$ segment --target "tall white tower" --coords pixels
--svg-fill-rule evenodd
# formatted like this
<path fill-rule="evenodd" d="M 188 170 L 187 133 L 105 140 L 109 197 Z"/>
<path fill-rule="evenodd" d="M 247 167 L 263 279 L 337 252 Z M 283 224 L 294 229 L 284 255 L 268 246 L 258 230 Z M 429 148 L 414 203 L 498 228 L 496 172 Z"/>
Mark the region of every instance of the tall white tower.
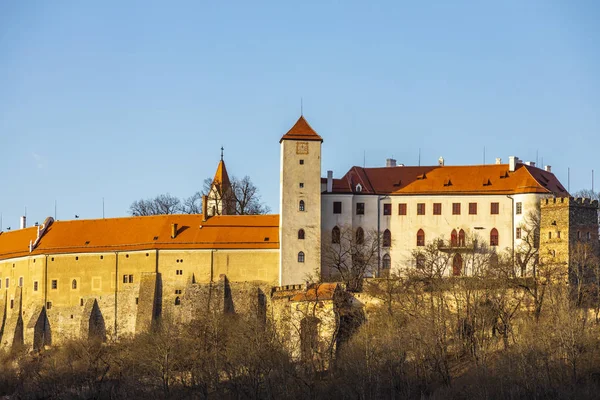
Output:
<path fill-rule="evenodd" d="M 321 145 L 323 140 L 310 126 L 302 115 L 296 123 L 280 140 L 280 219 L 279 223 L 280 263 L 279 281 L 280 285 L 300 284 L 320 273 L 321 263 L 320 249 L 321 245 Z"/>

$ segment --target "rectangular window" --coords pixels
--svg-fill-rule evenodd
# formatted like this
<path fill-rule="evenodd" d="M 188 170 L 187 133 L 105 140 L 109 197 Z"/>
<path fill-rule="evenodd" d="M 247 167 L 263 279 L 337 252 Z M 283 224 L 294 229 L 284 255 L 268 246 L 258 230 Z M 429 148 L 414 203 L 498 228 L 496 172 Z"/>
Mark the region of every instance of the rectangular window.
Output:
<path fill-rule="evenodd" d="M 304 183 L 302 182 L 299 183 L 299 188 L 304 188 Z"/>
<path fill-rule="evenodd" d="M 460 215 L 461 213 L 461 203 L 453 203 L 452 206 L 452 214 L 455 215 Z"/>
<path fill-rule="evenodd" d="M 10 308 L 13 309 L 14 307 L 14 299 L 11 299 L 10 304 Z"/>
<path fill-rule="evenodd" d="M 128 275 L 123 275 L 123 283 L 128 283 Z"/>
<path fill-rule="evenodd" d="M 46 309 L 48 310 L 52 308 L 52 302 L 48 301 L 46 305 Z"/>
<path fill-rule="evenodd" d="M 499 203 L 497 202 L 492 202 L 491 205 L 491 213 L 492 215 L 496 215 L 499 214 Z"/>
<path fill-rule="evenodd" d="M 6 284 L 6 288 L 9 288 L 9 284 L 10 282 L 9 278 L 6 278 L 5 282 Z"/>
<path fill-rule="evenodd" d="M 521 239 L 521 237 L 522 233 L 521 228 L 516 228 L 516 237 L 517 239 Z"/>
<path fill-rule="evenodd" d="M 336 214 L 341 214 L 342 212 L 342 203 L 341 201 L 337 201 L 333 203 L 333 213 Z"/>
<path fill-rule="evenodd" d="M 398 209 L 398 215 L 407 215 L 407 204 L 405 203 L 400 203 Z"/>
<path fill-rule="evenodd" d="M 23 277 L 19 277 L 19 287 L 23 287 Z"/>
<path fill-rule="evenodd" d="M 522 202 L 517 202 L 516 205 L 516 214 L 518 215 L 522 214 Z"/>
<path fill-rule="evenodd" d="M 364 215 L 365 205 L 364 203 L 357 203 L 356 206 L 356 215 Z"/>
<path fill-rule="evenodd" d="M 57 288 L 57 280 L 52 280 L 51 283 L 51 289 L 56 290 Z"/>
<path fill-rule="evenodd" d="M 391 203 L 386 203 L 385 205 L 384 203 L 383 214 L 384 215 L 391 215 L 391 211 L 392 207 Z"/>
<path fill-rule="evenodd" d="M 560 240 L 561 236 L 561 231 L 557 231 L 557 238 L 559 238 Z"/>
<path fill-rule="evenodd" d="M 477 215 L 477 203 L 469 203 L 469 215 Z"/>
<path fill-rule="evenodd" d="M 552 239 L 552 232 L 548 232 L 548 239 Z"/>
<path fill-rule="evenodd" d="M 133 275 L 129 275 L 129 283 L 133 283 Z"/>
<path fill-rule="evenodd" d="M 417 215 L 425 215 L 425 203 L 417 203 Z"/>
<path fill-rule="evenodd" d="M 299 162 L 300 165 L 303 165 L 304 164 L 304 160 L 302 159 L 300 159 Z"/>
<path fill-rule="evenodd" d="M 433 214 L 436 215 L 441 215 L 442 205 L 441 203 L 434 203 L 433 206 Z"/>

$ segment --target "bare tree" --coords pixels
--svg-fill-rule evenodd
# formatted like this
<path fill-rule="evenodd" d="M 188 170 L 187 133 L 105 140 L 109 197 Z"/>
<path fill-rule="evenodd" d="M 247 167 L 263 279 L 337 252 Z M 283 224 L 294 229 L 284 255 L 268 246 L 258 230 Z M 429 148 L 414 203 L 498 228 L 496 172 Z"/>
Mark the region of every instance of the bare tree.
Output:
<path fill-rule="evenodd" d="M 369 230 L 365 231 L 361 228 L 354 229 L 348 226 L 343 226 L 333 232 L 330 240 L 325 239 L 322 249 L 322 256 L 324 261 L 324 265 L 344 282 L 348 291 L 353 292 L 361 292 L 363 287 L 363 278 L 370 276 L 374 276 L 377 271 L 378 259 L 378 252 L 380 241 L 378 233 L 374 230 Z"/>
<path fill-rule="evenodd" d="M 270 212 L 270 208 L 261 201 L 258 188 L 253 184 L 249 176 L 244 176 L 244 178 L 240 179 L 233 177 L 231 182 L 232 186 L 232 190 L 235 202 L 236 215 L 245 215 L 266 214 Z"/>
<path fill-rule="evenodd" d="M 136 216 L 161 215 L 162 214 L 174 214 L 180 212 L 181 200 L 167 193 L 159 195 L 154 198 L 143 200 L 145 199 L 134 201 L 130 206 L 129 211 L 131 215 Z"/>

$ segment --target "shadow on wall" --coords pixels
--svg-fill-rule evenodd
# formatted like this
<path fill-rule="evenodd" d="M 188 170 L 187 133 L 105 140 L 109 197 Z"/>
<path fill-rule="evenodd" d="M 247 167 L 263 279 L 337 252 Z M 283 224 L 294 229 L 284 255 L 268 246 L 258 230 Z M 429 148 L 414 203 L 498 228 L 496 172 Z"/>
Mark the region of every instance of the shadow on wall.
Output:
<path fill-rule="evenodd" d="M 38 313 L 34 314 L 28 326 L 28 330 L 29 329 L 33 328 L 33 350 L 41 350 L 44 346 L 52 344 L 52 337 L 50 325 L 49 321 L 47 317 L 46 307 L 42 307 L 39 313 Z M 36 319 L 36 314 L 37 314 L 37 319 Z"/>

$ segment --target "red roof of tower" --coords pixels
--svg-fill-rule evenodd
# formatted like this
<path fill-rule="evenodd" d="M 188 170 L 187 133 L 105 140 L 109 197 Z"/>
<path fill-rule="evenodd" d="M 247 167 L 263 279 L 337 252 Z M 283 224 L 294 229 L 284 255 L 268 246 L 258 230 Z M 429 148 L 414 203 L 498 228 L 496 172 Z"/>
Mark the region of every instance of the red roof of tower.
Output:
<path fill-rule="evenodd" d="M 302 115 L 300 117 L 293 127 L 280 139 L 280 144 L 282 140 L 295 140 L 318 141 L 324 141 L 308 123 Z"/>

